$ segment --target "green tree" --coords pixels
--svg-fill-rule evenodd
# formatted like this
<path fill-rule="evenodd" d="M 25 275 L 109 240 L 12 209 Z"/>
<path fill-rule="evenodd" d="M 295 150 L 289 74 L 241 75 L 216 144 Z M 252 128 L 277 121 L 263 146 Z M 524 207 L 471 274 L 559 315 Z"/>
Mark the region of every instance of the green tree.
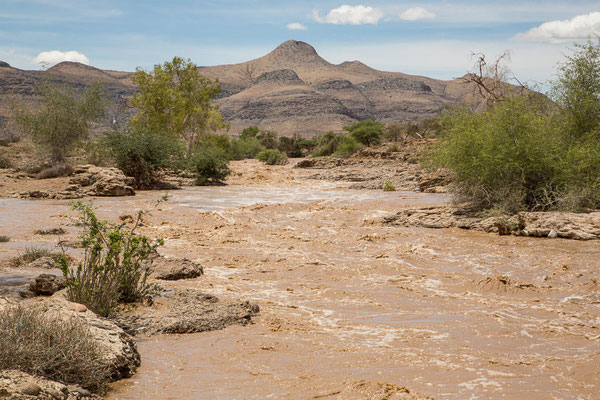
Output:
<path fill-rule="evenodd" d="M 248 140 L 254 138 L 256 138 L 259 132 L 259 128 L 256 126 L 251 126 L 244 129 L 243 130 L 240 135 L 240 139 L 243 140 Z"/>
<path fill-rule="evenodd" d="M 370 120 L 365 120 L 354 124 L 350 126 L 344 127 L 344 130 L 348 131 L 358 142 L 366 146 L 370 146 L 376 144 L 378 144 L 381 140 L 385 126 L 381 123 Z"/>
<path fill-rule="evenodd" d="M 63 163 L 66 157 L 82 140 L 86 139 L 92 122 L 98 120 L 103 114 L 105 106 L 102 89 L 98 84 L 93 85 L 82 93 L 77 93 L 73 89 L 55 84 L 45 83 L 38 88 L 42 103 L 34 108 L 29 108 L 19 104 L 14 108 L 17 125 L 22 132 L 29 135 L 42 152 L 47 153 L 53 163 Z"/>
<path fill-rule="evenodd" d="M 573 136 L 580 137 L 585 134 L 598 130 L 600 126 L 600 36 L 596 34 L 595 41 L 590 39 L 584 44 L 574 44 L 573 54 L 566 57 L 566 61 L 558 65 L 558 79 L 554 84 L 551 92 L 553 99 L 562 106 L 568 117 L 569 129 Z"/>
<path fill-rule="evenodd" d="M 217 80 L 213 80 L 200 74 L 196 65 L 189 61 L 175 56 L 171 62 L 166 62 L 162 65 L 155 65 L 153 70 L 148 72 L 138 68 L 131 79 L 138 85 L 138 91 L 133 95 L 131 102 L 139 111 L 131 121 L 134 126 L 158 132 L 165 132 L 174 137 L 182 137 L 187 143 L 187 155 L 191 156 L 195 143 L 205 134 L 227 128 L 228 124 L 223 121 L 218 105 L 210 103 L 220 93 L 221 87 Z"/>

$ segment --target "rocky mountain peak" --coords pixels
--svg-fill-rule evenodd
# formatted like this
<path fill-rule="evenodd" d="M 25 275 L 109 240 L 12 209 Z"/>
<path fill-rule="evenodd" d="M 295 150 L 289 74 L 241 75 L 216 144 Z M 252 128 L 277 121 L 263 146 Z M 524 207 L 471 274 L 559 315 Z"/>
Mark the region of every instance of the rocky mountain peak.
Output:
<path fill-rule="evenodd" d="M 288 40 L 280 45 L 265 57 L 280 64 L 289 63 L 309 63 L 330 64 L 322 58 L 321 58 L 313 47 L 307 43 L 293 40 Z"/>

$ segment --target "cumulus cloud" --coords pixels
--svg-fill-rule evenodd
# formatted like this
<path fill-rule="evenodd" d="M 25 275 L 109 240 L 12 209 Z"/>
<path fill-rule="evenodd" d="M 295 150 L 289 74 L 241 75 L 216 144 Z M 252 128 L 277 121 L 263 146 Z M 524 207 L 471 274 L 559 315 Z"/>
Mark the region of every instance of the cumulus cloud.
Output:
<path fill-rule="evenodd" d="M 294 22 L 286 25 L 287 29 L 292 30 L 307 30 L 307 27 L 302 24 L 298 22 Z"/>
<path fill-rule="evenodd" d="M 410 8 L 401 13 L 400 16 L 401 19 L 409 21 L 413 21 L 427 19 L 432 19 L 436 17 L 436 14 L 433 13 L 424 8 L 420 7 L 413 7 L 415 8 Z"/>
<path fill-rule="evenodd" d="M 584 15 L 580 15 L 568 20 L 559 20 L 546 22 L 537 27 L 535 27 L 526 32 L 517 35 L 514 37 L 521 40 L 536 41 L 554 43 L 560 43 L 584 39 L 593 34 L 600 34 L 600 12 L 593 12 Z"/>
<path fill-rule="evenodd" d="M 74 62 L 78 62 L 84 64 L 89 65 L 89 61 L 88 57 L 83 54 L 76 51 L 68 51 L 64 52 L 56 50 L 40 52 L 34 59 L 33 62 L 36 64 L 47 66 L 52 66 L 61 62 L 68 61 Z"/>
<path fill-rule="evenodd" d="M 337 24 L 349 24 L 353 25 L 370 24 L 377 24 L 383 16 L 383 12 L 381 10 L 368 6 L 359 5 L 355 6 L 343 5 L 331 10 L 324 18 L 319 15 L 318 12 L 314 12 L 314 17 L 316 21 L 324 23 Z"/>

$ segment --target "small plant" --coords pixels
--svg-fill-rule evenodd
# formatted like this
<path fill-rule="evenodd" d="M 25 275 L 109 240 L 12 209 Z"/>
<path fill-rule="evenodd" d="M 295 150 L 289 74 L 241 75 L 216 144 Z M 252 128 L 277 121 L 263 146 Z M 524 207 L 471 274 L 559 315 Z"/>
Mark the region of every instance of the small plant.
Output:
<path fill-rule="evenodd" d="M 6 154 L 0 154 L 0 169 L 8 169 L 13 167 L 11 166 L 13 166 L 11 161 Z"/>
<path fill-rule="evenodd" d="M 30 263 L 44 257 L 52 258 L 56 263 L 63 254 L 57 252 L 53 252 L 47 249 L 38 247 L 26 247 L 24 253 L 18 256 L 11 259 L 9 263 L 12 267 L 16 268 Z"/>
<path fill-rule="evenodd" d="M 257 159 L 263 162 L 268 165 L 285 165 L 288 160 L 286 155 L 278 150 L 274 149 L 268 149 L 263 151 L 257 155 Z"/>
<path fill-rule="evenodd" d="M 66 233 L 66 231 L 62 228 L 49 228 L 47 229 L 43 229 L 35 230 L 34 233 L 38 235 L 61 235 Z"/>
<path fill-rule="evenodd" d="M 0 243 L 10 242 L 8 241 L 10 241 L 10 237 L 5 235 L 0 235 Z"/>
<path fill-rule="evenodd" d="M 389 192 L 390 191 L 394 191 L 396 190 L 394 184 L 390 181 L 386 181 L 383 186 L 383 191 Z"/>
<path fill-rule="evenodd" d="M 15 369 L 67 384 L 76 384 L 94 392 L 103 392 L 109 376 L 106 364 L 102 362 L 104 355 L 104 349 L 96 342 L 86 326 L 74 318 L 67 319 L 51 318 L 45 315 L 39 308 L 26 308 L 20 305 L 6 308 L 0 312 L 0 370 Z"/>
<path fill-rule="evenodd" d="M 151 272 L 151 263 L 143 263 L 157 247 L 162 244 L 162 240 L 151 242 L 146 236 L 138 235 L 135 231 L 139 227 L 145 213 L 140 211 L 135 222 L 131 228 L 126 228 L 124 223 L 117 225 L 111 225 L 106 221 L 98 220 L 91 205 L 78 202 L 73 204 L 73 209 L 79 212 L 79 222 L 84 227 L 80 239 L 81 244 L 84 249 L 84 258 L 75 268 L 71 268 L 66 257 L 62 256 L 58 263 L 67 281 L 67 297 L 71 301 L 83 304 L 96 313 L 105 317 L 112 315 L 119 302 L 132 302 L 140 300 L 149 294 L 151 287 L 146 281 Z"/>
<path fill-rule="evenodd" d="M 229 159 L 225 153 L 220 148 L 214 147 L 210 147 L 206 148 L 198 148 L 193 154 L 189 162 L 189 168 L 196 176 L 196 185 L 206 185 L 210 184 L 221 183 L 231 172 L 228 165 L 229 163 Z"/>

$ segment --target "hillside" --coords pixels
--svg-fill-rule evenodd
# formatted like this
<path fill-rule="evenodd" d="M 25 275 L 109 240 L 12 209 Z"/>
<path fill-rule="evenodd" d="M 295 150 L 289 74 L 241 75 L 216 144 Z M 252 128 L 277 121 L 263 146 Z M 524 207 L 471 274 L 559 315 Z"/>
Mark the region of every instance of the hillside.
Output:
<path fill-rule="evenodd" d="M 472 100 L 473 90 L 459 80 L 444 81 L 401 73 L 378 71 L 356 61 L 332 64 L 320 57 L 314 48 L 306 43 L 289 40 L 265 56 L 239 64 L 199 67 L 202 74 L 220 80 L 223 89 L 218 101 L 225 119 L 231 123 L 231 134 L 236 134 L 245 127 L 252 125 L 275 130 L 284 135 L 300 134 L 307 137 L 326 130 L 338 130 L 348 124 L 368 118 L 386 122 L 396 122 L 419 119 L 438 114 L 446 104 L 464 103 Z M 136 90 L 129 77 L 132 73 L 104 70 L 72 62 L 63 62 L 45 71 L 23 71 L 0 62 L 0 130 L 9 130 L 8 103 L 11 98 L 28 102 L 35 102 L 35 87 L 44 80 L 64 83 L 75 88 L 83 88 L 97 81 L 102 82 L 107 93 L 114 103 L 102 124 L 106 126 L 125 121 L 133 111 L 125 106 L 125 99 Z"/>

